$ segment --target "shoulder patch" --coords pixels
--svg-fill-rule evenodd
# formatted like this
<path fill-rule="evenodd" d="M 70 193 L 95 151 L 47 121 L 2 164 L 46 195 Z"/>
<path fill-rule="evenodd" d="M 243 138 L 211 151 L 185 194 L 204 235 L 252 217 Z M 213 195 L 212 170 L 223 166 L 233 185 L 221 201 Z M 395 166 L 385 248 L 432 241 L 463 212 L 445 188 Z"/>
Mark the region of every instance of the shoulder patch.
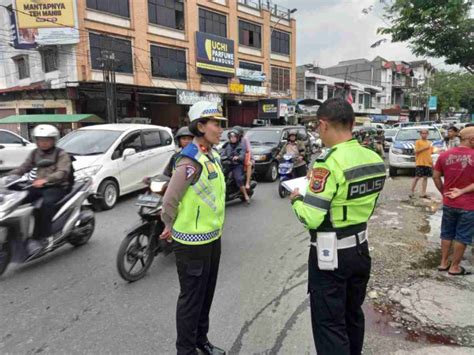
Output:
<path fill-rule="evenodd" d="M 188 180 L 193 177 L 197 170 L 193 165 L 186 165 L 186 180 Z"/>
<path fill-rule="evenodd" d="M 336 151 L 337 147 L 336 148 L 330 149 L 327 150 L 319 155 L 316 159 L 316 161 L 321 162 L 322 162 L 326 161 L 329 156 L 335 151 Z"/>
<path fill-rule="evenodd" d="M 314 168 L 311 172 L 311 177 L 309 186 L 311 191 L 314 193 L 319 193 L 324 191 L 327 180 L 330 175 L 330 171 L 328 169 L 324 168 Z"/>

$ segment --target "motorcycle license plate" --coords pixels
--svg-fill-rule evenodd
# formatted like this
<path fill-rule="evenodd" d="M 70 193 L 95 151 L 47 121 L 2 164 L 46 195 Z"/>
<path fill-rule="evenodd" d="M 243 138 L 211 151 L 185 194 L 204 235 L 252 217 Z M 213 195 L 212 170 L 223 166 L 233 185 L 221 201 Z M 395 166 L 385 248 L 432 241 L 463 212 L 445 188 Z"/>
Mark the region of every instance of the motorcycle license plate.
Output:
<path fill-rule="evenodd" d="M 153 208 L 159 207 L 158 206 L 161 200 L 161 197 L 157 195 L 153 194 L 141 194 L 143 195 L 139 195 L 136 205 L 139 206 Z"/>

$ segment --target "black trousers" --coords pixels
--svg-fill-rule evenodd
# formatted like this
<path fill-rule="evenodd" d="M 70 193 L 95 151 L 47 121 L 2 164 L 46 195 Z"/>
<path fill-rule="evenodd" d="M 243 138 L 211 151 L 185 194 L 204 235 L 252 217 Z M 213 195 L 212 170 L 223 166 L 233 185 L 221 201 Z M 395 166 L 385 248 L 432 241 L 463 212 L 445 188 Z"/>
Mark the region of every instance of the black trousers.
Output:
<path fill-rule="evenodd" d="M 176 344 L 177 350 L 177 354 L 181 355 L 190 354 L 197 354 L 196 344 L 205 344 L 208 340 L 207 335 L 209 328 L 209 315 L 213 299 L 217 281 L 221 250 L 221 240 L 219 239 L 208 244 L 202 245 L 186 245 L 175 242 L 174 249 L 180 285 L 180 292 L 177 304 L 176 320 L 177 330 L 177 339 Z"/>
<path fill-rule="evenodd" d="M 361 307 L 364 301 L 371 268 L 371 260 L 368 249 L 368 244 L 365 242 L 359 246 L 338 251 L 338 269 L 331 271 L 323 271 L 318 268 L 316 247 L 312 246 L 310 250 L 309 261 L 309 287 L 313 336 L 318 355 L 360 355 L 362 350 L 364 337 L 365 321 L 364 315 Z"/>
<path fill-rule="evenodd" d="M 31 203 L 41 198 L 44 199 L 40 209 L 36 211 L 35 236 L 38 239 L 43 239 L 49 237 L 51 234 L 52 220 L 58 209 L 56 205 L 66 194 L 66 189 L 59 187 L 50 187 L 41 189 L 31 188 L 25 200 L 26 203 Z"/>

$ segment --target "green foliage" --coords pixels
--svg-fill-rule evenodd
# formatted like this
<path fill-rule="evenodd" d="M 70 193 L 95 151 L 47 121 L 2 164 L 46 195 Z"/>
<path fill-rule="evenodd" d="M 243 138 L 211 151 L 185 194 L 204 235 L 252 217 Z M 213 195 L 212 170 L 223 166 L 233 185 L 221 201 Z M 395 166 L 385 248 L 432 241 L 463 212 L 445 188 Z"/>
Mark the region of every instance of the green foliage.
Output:
<path fill-rule="evenodd" d="M 470 112 L 474 112 L 474 81 L 472 75 L 468 73 L 440 71 L 435 73 L 434 80 L 430 81 L 433 96 L 438 96 L 438 112 L 447 112 L 451 106 L 455 108 L 455 109 L 464 108 Z"/>
<path fill-rule="evenodd" d="M 418 56 L 439 57 L 446 57 L 445 63 L 459 65 L 474 75 L 474 19 L 470 18 L 470 12 L 473 0 L 394 0 L 385 6 L 385 16 L 393 26 L 379 29 L 378 33 L 391 34 L 393 42 L 408 42 L 413 53 Z"/>

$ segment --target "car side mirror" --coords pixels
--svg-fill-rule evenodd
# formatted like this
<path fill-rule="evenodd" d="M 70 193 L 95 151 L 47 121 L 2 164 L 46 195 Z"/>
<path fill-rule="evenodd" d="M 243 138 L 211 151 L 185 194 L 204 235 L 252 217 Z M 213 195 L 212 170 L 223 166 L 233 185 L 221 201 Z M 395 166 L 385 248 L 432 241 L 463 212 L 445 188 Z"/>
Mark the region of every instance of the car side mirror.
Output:
<path fill-rule="evenodd" d="M 126 148 L 123 152 L 122 156 L 123 158 L 124 159 L 135 154 L 136 154 L 136 150 L 133 148 Z"/>
<path fill-rule="evenodd" d="M 23 140 L 22 139 L 21 143 L 24 147 L 25 146 L 29 143 L 27 141 Z"/>

